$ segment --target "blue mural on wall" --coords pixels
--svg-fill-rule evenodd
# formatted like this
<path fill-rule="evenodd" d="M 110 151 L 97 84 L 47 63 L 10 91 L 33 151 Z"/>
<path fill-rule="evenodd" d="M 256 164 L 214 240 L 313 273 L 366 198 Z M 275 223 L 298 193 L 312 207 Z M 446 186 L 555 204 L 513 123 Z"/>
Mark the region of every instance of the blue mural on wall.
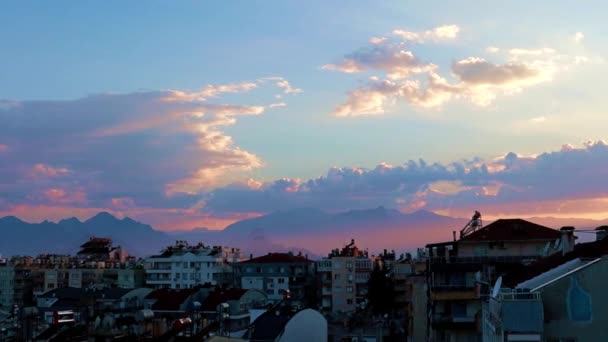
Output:
<path fill-rule="evenodd" d="M 570 278 L 570 287 L 568 293 L 567 301 L 568 307 L 568 312 L 570 320 L 574 321 L 583 322 L 590 322 L 592 319 L 592 307 L 591 296 L 587 293 L 579 286 L 577 276 L 573 274 Z"/>

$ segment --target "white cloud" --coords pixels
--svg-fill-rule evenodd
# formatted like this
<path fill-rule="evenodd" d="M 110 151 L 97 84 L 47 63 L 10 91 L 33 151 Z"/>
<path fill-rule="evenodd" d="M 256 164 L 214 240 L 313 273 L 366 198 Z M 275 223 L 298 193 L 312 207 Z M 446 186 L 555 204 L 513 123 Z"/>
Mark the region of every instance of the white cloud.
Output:
<path fill-rule="evenodd" d="M 386 41 L 388 39 L 385 37 L 373 37 L 368 41 L 372 44 L 380 44 Z"/>
<path fill-rule="evenodd" d="M 530 49 L 516 48 L 514 48 L 509 50 L 509 54 L 513 55 L 514 56 L 520 56 L 525 55 L 527 56 L 534 55 L 536 56 L 546 54 L 552 54 L 556 52 L 555 50 L 550 48 Z"/>
<path fill-rule="evenodd" d="M 403 44 L 395 44 L 388 43 L 384 44 L 380 44 L 360 49 L 346 56 L 343 60 L 333 64 L 322 65 L 322 69 L 342 72 L 347 73 L 357 73 L 369 70 L 378 70 L 386 73 L 388 79 L 396 79 L 405 78 L 415 74 L 425 73 L 436 69 L 436 65 L 421 62 L 411 51 L 405 50 Z"/>
<path fill-rule="evenodd" d="M 530 121 L 532 123 L 542 123 L 546 121 L 548 119 L 544 116 L 540 116 L 540 117 L 531 118 Z"/>
<path fill-rule="evenodd" d="M 582 43 L 583 39 L 584 41 L 585 35 L 581 32 L 577 32 L 573 35 L 573 39 L 575 43 Z"/>
<path fill-rule="evenodd" d="M 407 31 L 399 29 L 393 30 L 393 34 L 407 41 L 409 41 L 421 43 L 429 41 L 454 40 L 457 37 L 460 31 L 460 27 L 456 25 L 443 25 L 430 30 L 422 31 Z"/>

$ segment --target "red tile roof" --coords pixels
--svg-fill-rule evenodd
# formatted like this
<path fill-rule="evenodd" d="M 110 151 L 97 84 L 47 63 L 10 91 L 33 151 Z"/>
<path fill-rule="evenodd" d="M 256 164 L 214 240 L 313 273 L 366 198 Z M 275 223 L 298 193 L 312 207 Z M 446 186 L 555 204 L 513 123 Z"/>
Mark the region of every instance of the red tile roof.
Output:
<path fill-rule="evenodd" d="M 560 231 L 537 224 L 521 219 L 500 219 L 460 239 L 461 242 L 488 241 L 508 241 L 531 240 L 553 240 L 561 237 Z"/>
<path fill-rule="evenodd" d="M 288 253 L 269 253 L 269 254 L 255 258 L 240 262 L 243 263 L 308 263 L 312 263 L 312 261 L 305 257 L 300 255 L 295 255 Z"/>
<path fill-rule="evenodd" d="M 230 288 L 228 289 L 217 289 L 213 292 L 203 301 L 202 306 L 202 310 L 207 311 L 215 311 L 218 305 L 225 302 L 235 300 L 239 300 L 248 290 L 244 289 L 234 288 Z"/>
<path fill-rule="evenodd" d="M 191 296 L 200 290 L 203 287 L 201 286 L 191 288 L 178 290 L 174 289 L 159 289 L 152 292 L 145 297 L 147 299 L 157 299 L 152 306 L 152 310 L 179 310 L 181 305 Z"/>
<path fill-rule="evenodd" d="M 519 270 L 509 273 L 503 277 L 503 282 L 504 286 L 512 288 L 525 281 L 533 278 L 537 276 L 570 261 L 579 258 L 597 258 L 608 254 L 608 238 L 603 238 L 605 239 L 587 243 L 582 243 L 575 245 L 574 250 L 564 255 L 560 252 L 551 255 L 547 257 L 543 258 L 532 264 L 523 267 Z"/>

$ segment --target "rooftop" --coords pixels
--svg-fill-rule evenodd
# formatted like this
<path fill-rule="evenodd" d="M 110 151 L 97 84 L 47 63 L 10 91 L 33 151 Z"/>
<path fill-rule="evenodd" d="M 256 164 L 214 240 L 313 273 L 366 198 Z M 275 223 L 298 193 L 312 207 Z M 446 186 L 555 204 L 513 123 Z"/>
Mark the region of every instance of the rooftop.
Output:
<path fill-rule="evenodd" d="M 186 289 L 180 289 L 180 290 L 164 288 L 165 289 L 159 289 L 152 292 L 145 297 L 147 299 L 157 299 L 152 306 L 152 310 L 165 310 L 172 311 L 179 310 L 182 304 L 191 296 L 206 286 L 197 286 L 192 288 Z"/>
<path fill-rule="evenodd" d="M 203 301 L 202 306 L 202 310 L 207 311 L 215 311 L 218 305 L 225 302 L 229 301 L 238 300 L 249 290 L 236 288 L 231 288 L 227 289 L 217 289 L 213 292 Z"/>
<path fill-rule="evenodd" d="M 459 242 L 495 241 L 510 241 L 533 240 L 553 240 L 561 237 L 560 231 L 531 222 L 521 219 L 499 219 L 484 227 L 460 239 Z"/>
<path fill-rule="evenodd" d="M 263 264 L 270 263 L 308 263 L 313 262 L 306 257 L 301 255 L 295 255 L 291 253 L 269 253 L 269 254 L 244 261 L 240 263 L 265 263 Z"/>
<path fill-rule="evenodd" d="M 521 268 L 508 274 L 503 277 L 503 287 L 515 288 L 518 284 L 551 270 L 559 266 L 576 259 L 589 259 L 601 257 L 608 254 L 608 237 L 597 241 L 586 243 L 582 243 L 575 245 L 574 250 L 564 255 L 557 253 L 541 259 L 536 262 Z"/>

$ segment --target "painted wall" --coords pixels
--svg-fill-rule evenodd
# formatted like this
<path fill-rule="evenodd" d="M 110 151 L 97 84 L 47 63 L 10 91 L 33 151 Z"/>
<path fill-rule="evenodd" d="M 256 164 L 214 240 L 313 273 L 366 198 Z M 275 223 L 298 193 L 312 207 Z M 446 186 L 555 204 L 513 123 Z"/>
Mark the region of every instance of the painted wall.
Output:
<path fill-rule="evenodd" d="M 482 242 L 484 243 L 459 243 L 458 248 L 458 257 L 465 257 L 488 256 L 527 256 L 542 255 L 543 252 L 546 245 L 549 240 L 539 240 L 537 241 L 513 242 L 505 242 L 501 247 L 496 243 Z M 551 239 L 551 243 L 555 242 Z"/>
<path fill-rule="evenodd" d="M 545 339 L 559 339 L 576 338 L 576 341 L 608 341 L 608 293 L 606 286 L 608 279 L 608 257 L 604 257 L 601 261 L 557 281 L 541 290 L 545 318 L 544 333 Z"/>

